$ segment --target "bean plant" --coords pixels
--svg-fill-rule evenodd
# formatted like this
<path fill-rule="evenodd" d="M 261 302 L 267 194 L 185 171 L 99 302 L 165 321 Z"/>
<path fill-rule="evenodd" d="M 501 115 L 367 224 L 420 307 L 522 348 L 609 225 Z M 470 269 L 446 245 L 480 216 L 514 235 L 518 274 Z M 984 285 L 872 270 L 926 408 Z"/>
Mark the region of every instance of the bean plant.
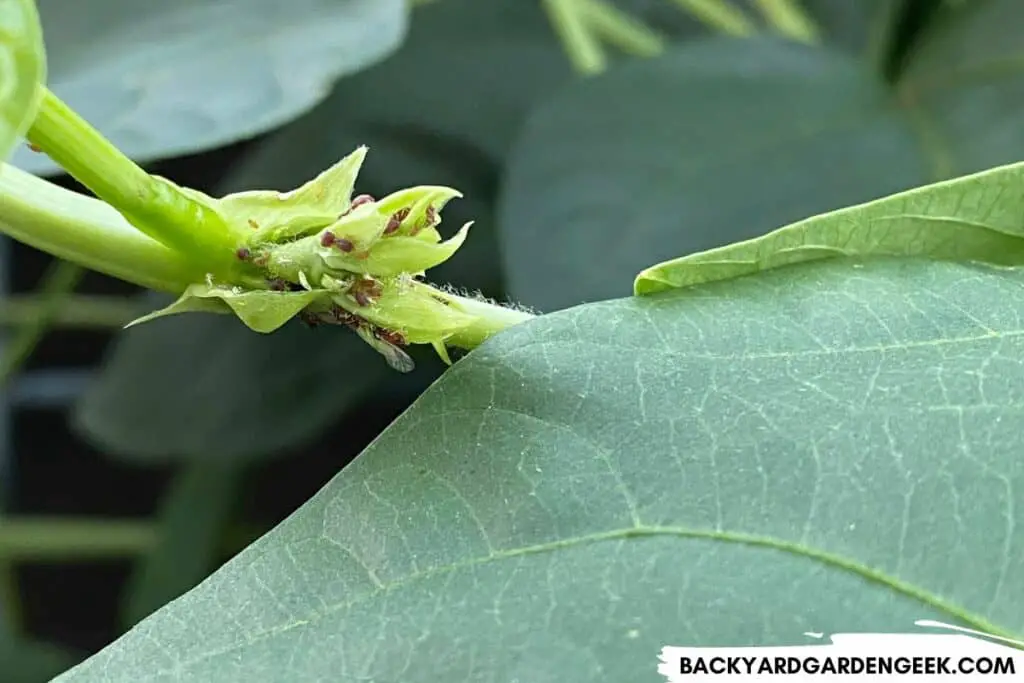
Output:
<path fill-rule="evenodd" d="M 312 436 L 383 382 L 437 362 L 436 379 L 355 459 L 294 513 L 221 565 L 184 570 L 162 606 L 137 603 L 124 635 L 58 676 L 59 681 L 654 681 L 661 646 L 807 644 L 807 632 L 907 632 L 929 619 L 1019 640 L 1024 632 L 1024 422 L 1019 395 L 1024 382 L 1024 135 L 1018 1 L 721 0 L 433 0 L 413 9 L 401 0 L 306 0 L 294 3 L 186 0 L 157 9 L 140 2 L 0 2 L 0 231 L 59 260 L 56 297 L 86 268 L 173 297 L 129 319 L 104 375 L 77 413 L 78 429 L 120 457 L 186 461 L 183 503 L 166 513 L 190 530 L 167 548 L 207 547 L 223 501 L 237 494 L 237 466 Z M 270 135 L 220 193 L 205 192 L 145 170 L 155 160 L 212 149 L 259 135 Z M 178 320 L 222 330 L 180 353 L 189 371 L 160 374 Z M 17 634 L 0 634 L 0 663 L 55 675 Z M 319 346 L 264 345 L 261 356 L 217 352 L 229 334 L 242 348 L 300 334 Z M 223 384 L 220 401 L 184 393 L 208 374 Z M 88 197 L 45 178 L 62 170 L 92 193 Z M 90 7 L 102 6 L 112 24 L 100 28 Z"/>

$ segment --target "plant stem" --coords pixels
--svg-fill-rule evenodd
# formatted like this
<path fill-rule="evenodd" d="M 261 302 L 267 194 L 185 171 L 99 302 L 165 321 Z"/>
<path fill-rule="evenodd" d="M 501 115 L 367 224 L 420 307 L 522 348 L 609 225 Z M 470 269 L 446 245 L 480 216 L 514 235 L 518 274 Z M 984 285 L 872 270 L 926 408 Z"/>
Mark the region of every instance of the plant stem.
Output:
<path fill-rule="evenodd" d="M 183 254 L 215 275 L 226 277 L 235 270 L 234 250 L 245 237 L 235 230 L 212 208 L 163 178 L 150 175 L 128 158 L 47 88 L 41 87 L 40 105 L 35 121 L 26 136 L 30 142 L 48 155 L 97 196 L 115 208 L 136 228 L 160 243 Z"/>
<path fill-rule="evenodd" d="M 568 57 L 578 71 L 586 75 L 591 75 L 603 72 L 606 68 L 607 62 L 603 49 L 585 24 L 578 0 L 542 0 L 544 6 L 547 11 L 550 21 L 558 34 Z"/>
<path fill-rule="evenodd" d="M 0 387 L 4 387 L 26 362 L 52 323 L 53 318 L 65 295 L 71 292 L 81 279 L 84 271 L 75 264 L 65 261 L 55 261 L 46 274 L 41 289 L 41 305 L 37 308 L 35 317 L 25 321 L 17 335 L 11 342 L 0 360 Z"/>
<path fill-rule="evenodd" d="M 797 41 L 816 45 L 819 41 L 819 29 L 809 15 L 800 7 L 799 0 L 754 0 L 765 19 L 780 34 Z"/>
<path fill-rule="evenodd" d="M 54 327 L 101 330 L 121 327 L 150 311 L 133 300 L 115 296 L 83 295 L 68 295 L 60 298 L 56 303 L 51 320 Z M 46 304 L 45 297 L 37 294 L 11 296 L 0 299 L 0 326 L 20 326 L 34 321 L 42 315 L 42 309 Z"/>
<path fill-rule="evenodd" d="M 10 560 L 31 561 L 62 559 L 71 559 L 78 561 L 85 559 L 116 557 L 133 557 L 152 548 L 157 541 L 157 529 L 153 523 L 119 520 L 57 518 L 53 519 L 23 518 L 0 519 L 0 555 Z"/>
<path fill-rule="evenodd" d="M 734 7 L 726 0 L 671 0 L 680 8 L 713 29 L 730 35 L 746 37 L 756 33 L 756 26 L 742 11 Z"/>
<path fill-rule="evenodd" d="M 580 8 L 591 28 L 624 52 L 639 57 L 653 57 L 664 51 L 665 41 L 661 35 L 649 27 L 642 21 L 624 12 L 605 0 L 580 0 Z"/>
<path fill-rule="evenodd" d="M 491 337 L 508 328 L 533 319 L 534 315 L 528 312 L 502 306 L 494 303 L 457 295 L 431 287 L 433 295 L 447 300 L 466 313 L 478 317 L 477 322 L 472 326 L 461 331 L 446 341 L 449 345 L 465 349 L 473 349 Z"/>
<path fill-rule="evenodd" d="M 55 256 L 144 287 L 178 294 L 192 283 L 202 281 L 205 273 L 201 267 L 191 263 L 185 257 L 143 234 L 130 225 L 122 215 L 105 203 L 67 190 L 8 165 L 0 166 L 0 230 L 17 240 Z"/>

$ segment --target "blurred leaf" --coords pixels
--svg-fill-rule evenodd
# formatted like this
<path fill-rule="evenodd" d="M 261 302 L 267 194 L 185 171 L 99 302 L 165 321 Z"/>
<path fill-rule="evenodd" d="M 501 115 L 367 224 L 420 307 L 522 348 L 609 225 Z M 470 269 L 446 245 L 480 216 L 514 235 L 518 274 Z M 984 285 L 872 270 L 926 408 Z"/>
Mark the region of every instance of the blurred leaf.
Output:
<path fill-rule="evenodd" d="M 959 175 L 1021 160 L 1024 156 L 1024 66 L 1020 56 L 1024 49 L 1024 32 L 1020 31 L 1022 5 L 1016 0 L 988 0 L 957 5 L 948 3 L 918 45 L 898 87 L 899 101 L 912 112 L 925 135 L 929 155 L 934 157 L 948 175 Z"/>
<path fill-rule="evenodd" d="M 7 157 L 17 141 L 27 130 L 35 115 L 37 85 L 45 81 L 46 67 L 46 58 L 38 16 L 33 0 L 0 0 L 0 161 Z"/>
<path fill-rule="evenodd" d="M 1024 227 L 1020 218 L 1024 213 L 1024 167 L 1022 163 L 916 189 L 872 202 L 813 217 L 774 231 L 762 237 L 679 258 L 645 269 L 635 280 L 635 293 L 645 294 L 751 274 L 786 265 L 827 258 L 878 256 L 918 256 L 941 260 L 974 261 L 1006 266 L 1024 265 Z"/>
<path fill-rule="evenodd" d="M 126 629 L 140 621 L 154 611 L 186 592 L 205 578 L 218 564 L 225 534 L 242 481 L 244 468 L 237 462 L 225 462 L 215 458 L 205 458 L 185 465 L 175 478 L 162 504 L 159 521 L 159 543 L 147 556 L 139 560 L 128 587 L 123 608 L 122 623 Z"/>
<path fill-rule="evenodd" d="M 0 634 L 0 678 L 5 683 L 41 683 L 49 681 L 82 659 L 62 648 L 42 642 L 23 639 L 11 639 Z"/>
<path fill-rule="evenodd" d="M 132 158 L 144 162 L 217 147 L 262 133 L 297 117 L 323 99 L 337 77 L 362 69 L 394 50 L 405 34 L 407 9 L 404 0 L 301 0 L 285 3 L 274 0 L 179 0 L 172 2 L 141 2 L 137 0 L 92 0 L 88 2 L 38 0 L 49 52 L 50 88 Z M 44 156 L 21 150 L 14 158 L 15 165 L 35 173 L 53 173 L 57 168 Z"/>
<path fill-rule="evenodd" d="M 161 319 L 126 331 L 119 337 L 108 356 L 102 373 L 76 407 L 74 418 L 76 428 L 101 449 L 127 459 L 149 461 L 183 457 L 209 459 L 254 459 L 296 447 L 319 435 L 338 414 L 390 371 L 368 347 L 347 329 L 331 327 L 308 329 L 294 322 L 269 335 L 256 334 L 234 319 L 224 316 L 190 315 Z"/>
<path fill-rule="evenodd" d="M 397 53 L 379 65 L 340 82 L 340 106 L 356 122 L 430 132 L 473 145 L 499 162 L 504 156 L 530 105 L 572 77 L 571 67 L 539 3 L 516 0 L 446 0 L 417 8 L 407 39 Z"/>
<path fill-rule="evenodd" d="M 887 89 L 858 64 L 839 54 L 766 38 L 737 40 L 716 38 L 674 48 L 661 57 L 631 64 L 569 86 L 533 113 L 511 159 L 501 201 L 499 223 L 510 293 L 527 304 L 549 310 L 629 293 L 634 274 L 654 262 L 751 238 L 810 215 L 889 194 L 928 181 L 928 170 L 909 118 L 898 111 Z"/>
<path fill-rule="evenodd" d="M 484 680 L 627 682 L 652 666 L 658 649 L 669 641 L 694 646 L 805 644 L 806 632 L 891 632 L 909 629 L 918 619 L 936 619 L 1021 638 L 1024 626 L 1024 553 L 1023 459 L 1024 272 L 907 259 L 813 263 L 651 297 L 609 301 L 546 316 L 497 336 L 458 363 L 352 463 L 295 514 L 192 590 L 59 681 L 263 681 L 310 680 L 398 682 Z"/>
<path fill-rule="evenodd" d="M 827 46 L 837 46 L 879 65 L 892 48 L 893 32 L 897 13 L 905 0 L 858 0 L 854 3 L 847 0 L 798 0 L 822 30 L 822 42 Z"/>

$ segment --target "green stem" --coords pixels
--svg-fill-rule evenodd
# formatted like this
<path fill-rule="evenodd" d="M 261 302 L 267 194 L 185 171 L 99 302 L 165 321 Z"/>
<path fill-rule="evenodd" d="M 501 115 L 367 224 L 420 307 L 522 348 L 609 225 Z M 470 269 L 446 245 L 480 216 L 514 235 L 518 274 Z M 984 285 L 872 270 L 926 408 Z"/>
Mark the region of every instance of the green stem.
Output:
<path fill-rule="evenodd" d="M 713 29 L 731 35 L 745 37 L 753 35 L 756 31 L 756 26 L 742 11 L 734 7 L 725 0 L 671 0 L 680 8 Z"/>
<path fill-rule="evenodd" d="M 754 0 L 765 19 L 779 34 L 800 42 L 816 45 L 819 41 L 819 29 L 811 18 L 801 7 L 798 0 Z"/>
<path fill-rule="evenodd" d="M 62 559 L 73 559 L 77 561 L 84 559 L 119 557 L 132 557 L 147 551 L 155 545 L 158 539 L 157 529 L 153 523 L 119 520 L 57 518 L 53 519 L 8 518 L 0 520 L 0 556 L 21 561 L 36 561 Z"/>
<path fill-rule="evenodd" d="M 583 74 L 591 75 L 603 72 L 607 65 L 607 59 L 601 46 L 584 22 L 583 14 L 580 10 L 579 0 L 542 0 L 551 22 L 561 40 L 566 53 L 576 69 Z"/>
<path fill-rule="evenodd" d="M 67 190 L 8 165 L 1 165 L 0 170 L 0 230 L 15 239 L 62 259 L 147 288 L 179 293 L 192 283 L 202 281 L 205 274 L 202 268 L 189 262 L 186 257 L 139 232 L 118 212 L 105 203 Z"/>
<path fill-rule="evenodd" d="M 53 318 L 64 297 L 76 287 L 84 273 L 80 266 L 66 261 L 58 261 L 53 263 L 45 276 L 41 291 L 41 305 L 37 308 L 35 317 L 25 321 L 18 333 L 8 346 L 0 361 L 0 387 L 4 387 L 26 362 L 52 323 Z"/>
<path fill-rule="evenodd" d="M 51 319 L 53 327 L 102 330 L 122 327 L 150 310 L 130 299 L 113 296 L 85 295 L 68 295 L 60 298 L 55 304 Z M 40 317 L 47 303 L 45 297 L 37 294 L 11 296 L 0 299 L 0 326 L 19 326 L 31 323 Z"/>
<path fill-rule="evenodd" d="M 466 349 L 473 349 L 491 337 L 508 328 L 535 318 L 532 313 L 502 306 L 494 303 L 457 295 L 431 287 L 435 296 L 447 300 L 466 313 L 477 317 L 477 322 L 472 326 L 461 331 L 446 342 L 451 346 Z"/>
<path fill-rule="evenodd" d="M 581 8 L 586 21 L 593 30 L 601 35 L 609 42 L 628 54 L 640 57 L 652 57 L 664 52 L 665 42 L 663 37 L 640 20 L 619 9 L 605 0 L 580 0 Z"/>
<path fill-rule="evenodd" d="M 48 89 L 41 87 L 40 105 L 36 118 L 26 136 L 29 142 L 43 151 L 98 197 L 117 209 L 133 226 L 158 242 L 185 255 L 193 262 L 220 277 L 230 277 L 235 268 L 234 251 L 245 236 L 230 227 L 223 217 L 212 208 L 163 178 L 150 175 L 128 158 Z"/>

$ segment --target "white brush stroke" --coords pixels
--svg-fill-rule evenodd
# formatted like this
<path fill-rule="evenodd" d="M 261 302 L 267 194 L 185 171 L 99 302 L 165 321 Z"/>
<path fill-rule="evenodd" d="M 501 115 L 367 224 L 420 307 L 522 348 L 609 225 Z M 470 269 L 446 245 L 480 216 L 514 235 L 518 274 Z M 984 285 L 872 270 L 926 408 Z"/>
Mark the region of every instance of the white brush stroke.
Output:
<path fill-rule="evenodd" d="M 665 646 L 661 653 L 658 671 L 670 683 L 745 683 L 787 680 L 797 683 L 821 682 L 842 683 L 894 682 L 901 679 L 915 683 L 978 683 L 1015 682 L 1024 681 L 1024 650 L 1024 642 L 931 620 L 918 620 L 915 626 L 946 629 L 958 633 L 870 634 L 833 634 L 822 644 L 779 647 L 699 648 Z M 1010 669 L 1007 673 L 966 673 L 960 670 L 962 665 L 978 667 L 998 660 Z M 850 669 L 845 673 L 820 672 L 826 661 L 840 667 L 844 661 Z M 694 670 L 698 661 L 705 663 L 715 672 L 705 673 Z M 891 662 L 895 672 L 886 674 L 882 668 L 885 662 Z M 690 663 L 690 673 L 682 673 L 683 657 Z M 774 673 L 776 665 L 785 662 L 784 673 Z M 806 631 L 805 636 L 819 638 L 824 634 Z M 953 674 L 940 673 L 940 667 L 943 663 Z M 817 662 L 818 670 L 813 669 L 807 662 Z M 874 662 L 875 672 L 869 672 L 870 662 Z M 766 661 L 772 672 L 763 671 Z M 905 668 L 911 668 L 905 673 L 897 673 Z"/>

